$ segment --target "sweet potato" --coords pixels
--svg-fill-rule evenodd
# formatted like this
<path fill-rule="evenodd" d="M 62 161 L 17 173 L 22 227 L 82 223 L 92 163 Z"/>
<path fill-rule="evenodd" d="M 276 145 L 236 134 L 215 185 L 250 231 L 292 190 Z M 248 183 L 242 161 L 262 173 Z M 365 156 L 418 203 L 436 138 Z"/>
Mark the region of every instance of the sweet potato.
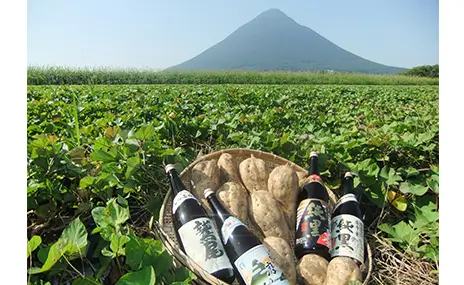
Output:
<path fill-rule="evenodd" d="M 327 269 L 326 280 L 324 285 L 348 285 L 352 281 L 362 281 L 361 273 L 359 268 L 355 261 L 348 257 L 337 257 L 332 259 L 329 264 Z"/>
<path fill-rule="evenodd" d="M 297 273 L 303 283 L 307 285 L 323 285 L 325 281 L 327 272 L 328 265 L 328 261 L 324 258 L 318 255 L 314 254 L 307 254 L 302 257 L 298 263 L 297 268 Z"/>
<path fill-rule="evenodd" d="M 231 181 L 238 183 L 241 183 L 241 180 L 236 159 L 234 156 L 228 153 L 222 153 L 217 162 L 219 169 L 220 169 L 221 181 L 222 184 L 226 182 Z"/>
<path fill-rule="evenodd" d="M 296 217 L 296 203 L 299 191 L 299 183 L 297 174 L 294 170 L 290 165 L 281 165 L 273 169 L 269 176 L 268 183 L 268 190 L 276 200 L 280 202 L 281 207 L 286 219 L 286 221 L 290 231 L 295 231 Z"/>
<path fill-rule="evenodd" d="M 205 189 L 210 188 L 214 191 L 217 190 L 220 185 L 220 173 L 219 169 L 217 165 L 217 160 L 213 159 L 211 160 L 203 161 L 196 164 L 192 169 L 191 173 L 191 177 L 193 184 L 193 190 L 192 192 L 197 199 L 203 199 L 203 193 Z"/>
<path fill-rule="evenodd" d="M 269 173 L 266 165 L 264 160 L 254 157 L 252 154 L 251 157 L 244 160 L 239 164 L 239 171 L 241 179 L 244 185 L 249 192 L 252 193 L 259 190 L 267 190 L 267 184 Z"/>
<path fill-rule="evenodd" d="M 268 249 L 271 257 L 274 261 L 276 265 L 280 267 L 291 285 L 296 285 L 296 268 L 294 260 L 294 255 L 292 250 L 288 243 L 284 239 L 277 237 L 269 236 L 271 237 L 266 237 L 263 241 L 264 246 Z"/>
<path fill-rule="evenodd" d="M 262 190 L 252 192 L 251 197 L 251 207 L 249 207 L 249 216 L 252 221 L 258 226 L 263 233 L 265 237 L 272 236 L 278 237 L 282 238 L 290 244 L 290 237 L 287 223 L 283 214 L 277 202 L 268 191 Z"/>
<path fill-rule="evenodd" d="M 217 191 L 217 196 L 221 203 L 235 216 L 244 223 L 246 223 L 248 219 L 248 193 L 244 187 L 240 184 L 235 182 L 229 181 L 222 185 Z"/>

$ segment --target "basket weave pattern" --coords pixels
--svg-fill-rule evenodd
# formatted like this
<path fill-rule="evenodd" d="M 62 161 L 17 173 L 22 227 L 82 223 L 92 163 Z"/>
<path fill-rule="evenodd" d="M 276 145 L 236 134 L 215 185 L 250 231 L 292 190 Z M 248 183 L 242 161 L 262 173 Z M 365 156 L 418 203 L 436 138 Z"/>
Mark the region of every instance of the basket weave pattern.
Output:
<path fill-rule="evenodd" d="M 172 219 L 172 193 L 170 190 L 166 196 L 160 209 L 159 222 L 156 222 L 154 227 L 156 236 L 162 241 L 169 253 L 173 255 L 176 265 L 182 265 L 187 267 L 196 274 L 199 279 L 194 283 L 201 284 L 227 284 L 209 274 L 181 251 L 179 245 Z M 195 165 L 200 162 L 219 158 L 224 153 L 228 153 L 232 155 L 238 164 L 245 159 L 250 157 L 252 153 L 255 158 L 259 158 L 265 161 L 269 174 L 276 166 L 288 164 L 298 172 L 306 172 L 308 171 L 288 160 L 273 154 L 256 150 L 237 148 L 239 149 L 228 149 L 214 152 L 199 158 L 192 163 L 180 173 L 180 177 L 189 192 L 193 190 L 191 179 L 192 170 Z M 372 260 L 370 248 L 368 248 L 368 256 L 363 269 L 364 283 L 365 285 L 369 279 L 371 270 Z M 265 239 L 262 232 L 249 219 L 243 223 L 261 240 Z M 330 200 L 329 203 L 329 208 L 335 204 L 337 200 L 336 195 L 331 190 L 327 188 Z M 210 215 L 211 211 L 205 199 L 201 199 L 202 204 Z M 291 240 L 294 241 L 294 233 L 291 233 Z M 290 245 L 294 249 L 294 243 Z M 234 285 L 239 283 L 235 280 Z"/>

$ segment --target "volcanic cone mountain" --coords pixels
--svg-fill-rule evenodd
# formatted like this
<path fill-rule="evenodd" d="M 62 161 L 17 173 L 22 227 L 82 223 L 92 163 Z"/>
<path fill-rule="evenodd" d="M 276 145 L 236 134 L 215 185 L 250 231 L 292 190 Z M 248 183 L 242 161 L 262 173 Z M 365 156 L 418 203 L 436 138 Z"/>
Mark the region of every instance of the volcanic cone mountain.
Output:
<path fill-rule="evenodd" d="M 170 68 L 167 70 L 252 70 L 259 71 L 276 70 L 299 71 L 329 70 L 347 72 L 382 74 L 393 74 L 406 71 L 406 69 L 379 64 L 365 59 L 341 48 L 309 28 L 299 24 L 278 9 L 271 9 L 264 12 L 232 33 L 228 37 L 191 59 Z"/>

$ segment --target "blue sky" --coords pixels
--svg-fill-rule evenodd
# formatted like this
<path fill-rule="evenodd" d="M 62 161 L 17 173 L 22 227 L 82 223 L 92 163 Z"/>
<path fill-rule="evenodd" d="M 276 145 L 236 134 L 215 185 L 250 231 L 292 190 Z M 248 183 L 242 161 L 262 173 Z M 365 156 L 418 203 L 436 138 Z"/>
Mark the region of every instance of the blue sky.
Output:
<path fill-rule="evenodd" d="M 28 0 L 27 33 L 28 65 L 43 66 L 137 68 L 164 68 L 180 63 L 193 57 L 225 38 L 235 30 L 261 13 L 271 8 L 279 9 L 299 23 L 310 28 L 339 46 L 364 58 L 383 64 L 408 68 L 420 65 L 438 63 L 438 0 L 331 0 L 319 1 L 259 0 L 247 1 L 243 0 L 227 1 L 200 0 L 196 1 L 180 0 L 161 1 L 157 0 Z"/>

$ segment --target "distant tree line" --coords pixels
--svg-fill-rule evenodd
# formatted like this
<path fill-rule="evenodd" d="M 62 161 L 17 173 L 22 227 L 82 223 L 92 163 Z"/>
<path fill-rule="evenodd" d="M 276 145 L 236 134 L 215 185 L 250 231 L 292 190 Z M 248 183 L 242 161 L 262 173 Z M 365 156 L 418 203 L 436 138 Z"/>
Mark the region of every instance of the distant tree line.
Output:
<path fill-rule="evenodd" d="M 438 64 L 436 65 L 428 65 L 418 66 L 410 69 L 402 74 L 412 76 L 428 77 L 433 78 L 439 78 L 439 66 Z"/>

